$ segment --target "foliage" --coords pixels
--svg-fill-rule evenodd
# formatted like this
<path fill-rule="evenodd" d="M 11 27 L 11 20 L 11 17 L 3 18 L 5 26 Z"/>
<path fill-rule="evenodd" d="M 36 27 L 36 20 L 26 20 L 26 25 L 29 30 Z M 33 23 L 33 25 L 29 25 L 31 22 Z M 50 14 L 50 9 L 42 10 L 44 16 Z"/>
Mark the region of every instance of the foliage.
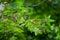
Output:
<path fill-rule="evenodd" d="M 60 34 L 59 29 L 60 31 L 59 27 L 60 29 L 60 0 L 36 0 L 38 1 L 34 0 L 1 0 L 0 3 L 0 40 L 60 40 Z"/>

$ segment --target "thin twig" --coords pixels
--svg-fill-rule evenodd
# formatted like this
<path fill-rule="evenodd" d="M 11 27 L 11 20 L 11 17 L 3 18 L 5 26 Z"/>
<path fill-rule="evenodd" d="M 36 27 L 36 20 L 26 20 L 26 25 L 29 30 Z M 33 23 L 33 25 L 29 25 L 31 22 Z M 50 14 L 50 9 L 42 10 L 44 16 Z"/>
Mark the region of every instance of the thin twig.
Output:
<path fill-rule="evenodd" d="M 29 6 L 28 5 L 24 7 L 35 7 L 40 5 L 44 3 L 46 0 L 41 1 L 43 2 L 33 5 Z"/>

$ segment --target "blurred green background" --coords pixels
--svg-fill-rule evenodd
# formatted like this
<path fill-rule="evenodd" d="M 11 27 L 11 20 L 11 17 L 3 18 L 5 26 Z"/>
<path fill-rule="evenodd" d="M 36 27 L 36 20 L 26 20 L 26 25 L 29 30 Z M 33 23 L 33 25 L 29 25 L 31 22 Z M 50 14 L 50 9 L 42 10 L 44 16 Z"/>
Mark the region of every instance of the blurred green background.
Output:
<path fill-rule="evenodd" d="M 60 40 L 60 0 L 0 0 L 0 40 Z"/>

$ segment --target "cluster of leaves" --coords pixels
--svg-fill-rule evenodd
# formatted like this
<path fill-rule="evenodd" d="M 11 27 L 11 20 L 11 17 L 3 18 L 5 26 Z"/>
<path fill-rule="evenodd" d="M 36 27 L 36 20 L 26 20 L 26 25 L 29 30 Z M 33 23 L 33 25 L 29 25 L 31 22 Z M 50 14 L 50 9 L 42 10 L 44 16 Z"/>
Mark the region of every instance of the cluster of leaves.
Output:
<path fill-rule="evenodd" d="M 0 40 L 60 40 L 60 34 L 59 29 L 60 31 L 59 27 L 60 29 L 60 24 L 59 26 L 60 22 L 60 11 L 59 13 L 60 7 L 59 5 L 60 3 L 59 4 L 60 0 L 36 0 L 38 1 L 34 0 L 1 0 L 0 3 Z"/>

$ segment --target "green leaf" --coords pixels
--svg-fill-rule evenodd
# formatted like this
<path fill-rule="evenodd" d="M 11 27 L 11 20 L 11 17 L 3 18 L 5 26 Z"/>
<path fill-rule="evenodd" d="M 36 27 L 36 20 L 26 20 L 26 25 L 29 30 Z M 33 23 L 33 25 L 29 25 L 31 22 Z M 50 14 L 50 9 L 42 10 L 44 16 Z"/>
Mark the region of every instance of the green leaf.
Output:
<path fill-rule="evenodd" d="M 17 37 L 13 36 L 9 39 L 12 40 L 17 40 Z"/>

